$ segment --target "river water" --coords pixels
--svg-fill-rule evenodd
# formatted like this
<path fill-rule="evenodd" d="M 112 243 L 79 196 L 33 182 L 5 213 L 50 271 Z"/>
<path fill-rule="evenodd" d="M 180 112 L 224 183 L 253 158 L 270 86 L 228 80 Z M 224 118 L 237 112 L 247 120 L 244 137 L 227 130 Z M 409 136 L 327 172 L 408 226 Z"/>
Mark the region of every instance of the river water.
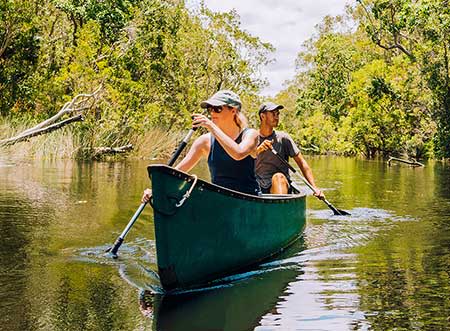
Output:
<path fill-rule="evenodd" d="M 280 256 L 248 272 L 235 276 L 223 285 L 173 296 L 161 295 L 156 275 L 156 258 L 151 208 L 147 208 L 129 234 L 117 260 L 113 260 L 102 252 L 116 239 L 138 206 L 142 190 L 149 185 L 145 161 L 105 162 L 82 163 L 74 161 L 12 160 L 0 156 L 0 330 L 7 330 L 231 330 L 450 330 L 450 164 L 429 162 L 423 169 L 396 164 L 389 167 L 384 161 L 331 157 L 308 157 L 318 182 L 333 205 L 352 214 L 347 217 L 335 217 L 325 204 L 312 197 L 308 197 L 307 226 L 302 238 Z M 205 179 L 209 176 L 203 163 L 193 171 Z"/>

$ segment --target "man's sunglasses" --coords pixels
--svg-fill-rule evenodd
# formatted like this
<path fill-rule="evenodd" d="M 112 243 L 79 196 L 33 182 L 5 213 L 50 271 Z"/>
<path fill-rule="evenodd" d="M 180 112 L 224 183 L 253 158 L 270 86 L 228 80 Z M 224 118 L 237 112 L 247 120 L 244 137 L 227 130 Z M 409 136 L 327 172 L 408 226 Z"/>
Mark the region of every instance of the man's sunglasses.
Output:
<path fill-rule="evenodd" d="M 222 106 L 209 106 L 207 109 L 207 110 L 209 113 L 213 112 L 217 113 L 221 113 L 223 109 Z"/>
<path fill-rule="evenodd" d="M 278 110 L 275 110 L 271 111 L 267 111 L 273 114 L 274 115 L 279 116 L 280 115 L 280 111 Z"/>

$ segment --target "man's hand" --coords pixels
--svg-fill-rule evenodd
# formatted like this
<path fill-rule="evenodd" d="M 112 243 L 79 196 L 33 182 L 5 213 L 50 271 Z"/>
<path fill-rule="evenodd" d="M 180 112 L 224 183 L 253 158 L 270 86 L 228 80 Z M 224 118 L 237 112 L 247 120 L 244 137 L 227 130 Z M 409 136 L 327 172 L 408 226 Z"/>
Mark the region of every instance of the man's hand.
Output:
<path fill-rule="evenodd" d="M 257 148 L 257 154 L 259 154 L 265 151 L 270 150 L 271 150 L 273 146 L 272 147 L 273 141 L 271 140 L 264 140 Z"/>

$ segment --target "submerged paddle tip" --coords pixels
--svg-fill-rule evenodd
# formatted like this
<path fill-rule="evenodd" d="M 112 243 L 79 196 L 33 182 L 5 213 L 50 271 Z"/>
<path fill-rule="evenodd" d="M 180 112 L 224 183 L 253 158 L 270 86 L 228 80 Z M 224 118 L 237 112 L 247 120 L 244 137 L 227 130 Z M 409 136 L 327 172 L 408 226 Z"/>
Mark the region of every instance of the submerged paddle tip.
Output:
<path fill-rule="evenodd" d="M 105 256 L 110 258 L 117 259 L 118 257 L 118 255 L 117 254 L 110 251 L 109 251 L 105 253 Z"/>

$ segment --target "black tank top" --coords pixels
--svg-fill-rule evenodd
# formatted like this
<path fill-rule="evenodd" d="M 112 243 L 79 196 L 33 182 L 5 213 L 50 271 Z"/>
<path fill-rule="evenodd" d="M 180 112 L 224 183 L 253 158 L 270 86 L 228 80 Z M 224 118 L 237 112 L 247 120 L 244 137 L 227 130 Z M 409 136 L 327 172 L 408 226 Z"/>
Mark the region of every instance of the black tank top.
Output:
<path fill-rule="evenodd" d="M 255 176 L 255 159 L 250 155 L 239 161 L 232 158 L 223 148 L 211 133 L 211 143 L 210 152 L 208 158 L 208 164 L 211 176 L 212 183 L 234 190 L 249 194 L 258 195 L 260 191 L 260 189 Z M 234 141 L 239 144 L 242 140 L 242 136 L 247 129 L 244 129 Z"/>

